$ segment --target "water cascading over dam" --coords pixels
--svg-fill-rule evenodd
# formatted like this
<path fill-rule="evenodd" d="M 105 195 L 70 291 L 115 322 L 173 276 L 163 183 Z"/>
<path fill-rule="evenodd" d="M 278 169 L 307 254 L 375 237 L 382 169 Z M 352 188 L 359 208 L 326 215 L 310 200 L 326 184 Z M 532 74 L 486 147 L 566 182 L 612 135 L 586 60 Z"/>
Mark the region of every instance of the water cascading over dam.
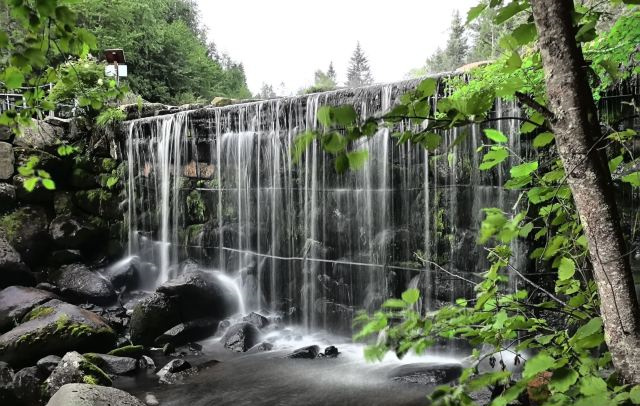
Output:
<path fill-rule="evenodd" d="M 490 171 L 477 170 L 481 156 L 476 150 L 487 141 L 478 124 L 443 132 L 443 145 L 434 153 L 412 144 L 398 145 L 387 128 L 363 142 L 370 155 L 364 169 L 339 175 L 335 171 L 332 156 L 313 143 L 296 164 L 292 154 L 296 135 L 319 126 L 315 115 L 320 105 L 353 104 L 363 118 L 387 112 L 403 92 L 416 86 L 418 80 L 397 83 L 188 111 L 128 122 L 126 143 L 129 243 L 129 252 L 157 265 L 159 283 L 179 273 L 189 258 L 205 268 L 222 270 L 239 281 L 247 309 L 279 313 L 288 321 L 349 333 L 354 312 L 359 309 L 376 309 L 385 299 L 396 296 L 409 287 L 417 287 L 423 292 L 422 309 L 429 309 L 472 291 L 472 286 L 451 274 L 467 277 L 486 268 L 485 253 L 475 242 L 484 207 L 498 207 L 508 211 L 516 203 L 517 195 L 502 188 L 510 163 Z M 508 136 L 511 150 L 526 154 L 527 146 L 514 136 L 520 125 L 520 112 L 515 103 L 496 101 L 494 117 L 515 117 L 490 123 Z M 514 266 L 524 271 L 526 254 L 514 257 Z M 418 261 L 416 253 L 429 262 Z"/>

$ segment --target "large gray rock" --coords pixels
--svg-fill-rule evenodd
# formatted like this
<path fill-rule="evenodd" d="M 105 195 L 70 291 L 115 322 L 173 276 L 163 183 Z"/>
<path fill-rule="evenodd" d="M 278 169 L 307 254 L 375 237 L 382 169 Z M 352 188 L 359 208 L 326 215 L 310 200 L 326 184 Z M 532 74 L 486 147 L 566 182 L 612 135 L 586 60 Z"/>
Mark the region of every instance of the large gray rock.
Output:
<path fill-rule="evenodd" d="M 6 142 L 0 142 L 0 180 L 6 180 L 11 178 L 14 173 L 15 157 L 12 145 Z"/>
<path fill-rule="evenodd" d="M 427 385 L 439 385 L 448 383 L 458 378 L 461 374 L 462 370 L 462 366 L 456 363 L 448 364 L 424 363 L 417 363 L 413 364 L 408 364 L 397 367 L 388 372 L 388 377 L 395 381 L 406 383 L 415 383 Z"/>
<path fill-rule="evenodd" d="M 318 357 L 320 350 L 319 346 L 315 345 L 311 345 L 297 349 L 286 357 L 296 359 L 314 359 Z"/>
<path fill-rule="evenodd" d="M 5 405 L 9 405 L 17 403 L 17 400 L 14 395 L 13 386 L 14 372 L 12 368 L 5 362 L 0 362 L 0 404 Z"/>
<path fill-rule="evenodd" d="M 2 214 L 12 210 L 16 207 L 16 190 L 15 186 L 7 183 L 0 183 L 0 214 Z"/>
<path fill-rule="evenodd" d="M 4 288 L 12 285 L 31 286 L 35 285 L 36 281 L 34 276 L 31 273 L 28 267 L 22 262 L 20 254 L 16 251 L 2 233 L 0 229 L 0 288 Z"/>
<path fill-rule="evenodd" d="M 48 397 L 43 389 L 43 384 L 46 378 L 46 376 L 40 369 L 35 366 L 22 369 L 15 374 L 13 382 L 15 396 L 25 405 L 43 405 Z"/>
<path fill-rule="evenodd" d="M 35 308 L 23 318 L 23 323 L 0 336 L 0 361 L 5 361 L 15 367 L 33 365 L 38 359 L 51 354 L 62 354 L 71 350 L 105 352 L 110 350 L 115 346 L 116 334 L 108 324 L 96 314 L 73 305 L 53 299 Z"/>
<path fill-rule="evenodd" d="M 50 396 L 56 392 L 64 385 L 72 383 L 85 383 L 94 385 L 111 386 L 112 383 L 110 379 L 102 370 L 78 353 L 73 351 L 66 354 L 45 382 L 46 390 Z"/>
<path fill-rule="evenodd" d="M 84 303 L 86 302 L 98 305 L 107 305 L 113 303 L 116 299 L 116 293 L 111 283 L 99 273 L 91 271 L 88 267 L 82 264 L 70 264 L 62 267 L 58 270 L 50 274 L 50 281 L 60 288 L 63 296 L 77 303 Z"/>
<path fill-rule="evenodd" d="M 156 337 L 157 337 L 173 326 L 181 323 L 181 316 L 179 307 L 175 300 L 167 295 L 157 292 L 142 300 L 134 307 L 130 323 L 130 336 L 133 343 L 149 346 L 153 344 Z"/>
<path fill-rule="evenodd" d="M 40 369 L 43 374 L 49 376 L 58 365 L 61 361 L 61 357 L 53 355 L 49 355 L 37 361 L 36 366 Z"/>
<path fill-rule="evenodd" d="M 210 318 L 203 318 L 181 323 L 166 331 L 161 335 L 155 339 L 155 345 L 161 347 L 169 343 L 175 346 L 179 346 L 187 343 L 204 339 L 215 334 L 219 324 L 218 320 Z"/>
<path fill-rule="evenodd" d="M 46 259 L 46 255 L 51 245 L 48 230 L 49 223 L 46 212 L 42 207 L 34 206 L 25 206 L 3 217 L 0 221 L 0 228 L 4 229 L 6 237 L 9 242 L 20 254 L 22 258 L 28 265 L 42 263 Z"/>
<path fill-rule="evenodd" d="M 6 331 L 16 326 L 22 319 L 25 315 L 35 307 L 49 300 L 57 298 L 55 294 L 34 288 L 17 286 L 11 286 L 0 291 L 0 332 Z"/>
<path fill-rule="evenodd" d="M 245 321 L 255 325 L 258 329 L 261 329 L 269 325 L 270 323 L 269 319 L 264 316 L 260 314 L 255 312 L 250 312 L 247 316 L 243 317 L 243 321 Z"/>
<path fill-rule="evenodd" d="M 33 125 L 24 127 L 21 135 L 17 137 L 14 142 L 16 146 L 39 150 L 47 150 L 52 151 L 57 148 L 59 141 L 63 135 L 63 129 L 57 126 L 53 126 L 50 124 L 43 121 L 33 120 Z"/>
<path fill-rule="evenodd" d="M 96 229 L 88 222 L 81 218 L 70 215 L 62 215 L 55 218 L 51 223 L 49 227 L 50 234 L 55 244 L 61 248 L 74 249 L 80 248 L 85 245 L 95 243 L 92 239 L 97 235 Z"/>
<path fill-rule="evenodd" d="M 118 389 L 108 387 L 85 384 L 68 384 L 61 387 L 48 402 L 46 406 L 141 406 L 145 406 L 145 404 L 128 393 Z"/>
<path fill-rule="evenodd" d="M 221 320 L 230 315 L 235 313 L 238 307 L 238 299 L 235 292 L 226 285 L 214 274 L 202 271 L 189 271 L 178 277 L 167 282 L 159 287 L 156 293 L 138 303 L 134 309 L 131 321 L 131 339 L 135 344 L 152 345 L 157 337 L 179 324 L 202 318 L 211 318 Z"/>
<path fill-rule="evenodd" d="M 105 354 L 93 353 L 84 354 L 84 357 L 107 373 L 114 375 L 126 375 L 135 372 L 137 368 L 137 360 L 133 358 L 116 356 Z"/>
<path fill-rule="evenodd" d="M 221 340 L 224 346 L 224 347 L 236 352 L 245 352 L 259 343 L 261 336 L 259 330 L 252 324 L 248 322 L 243 322 L 231 326 L 224 335 Z"/>

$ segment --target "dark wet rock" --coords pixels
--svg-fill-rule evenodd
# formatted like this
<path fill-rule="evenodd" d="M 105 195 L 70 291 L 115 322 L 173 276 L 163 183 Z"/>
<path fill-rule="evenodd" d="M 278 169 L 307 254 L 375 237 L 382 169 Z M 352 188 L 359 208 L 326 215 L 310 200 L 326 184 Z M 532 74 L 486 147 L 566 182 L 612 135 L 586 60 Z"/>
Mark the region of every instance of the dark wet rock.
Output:
<path fill-rule="evenodd" d="M 126 392 L 115 388 L 85 384 L 73 383 L 75 384 L 67 384 L 61 387 L 51 398 L 46 406 L 135 406 L 145 406 L 144 403 Z"/>
<path fill-rule="evenodd" d="M 426 385 L 439 385 L 448 383 L 458 378 L 463 370 L 461 364 L 443 364 L 421 363 L 414 364 L 408 364 L 397 367 L 388 372 L 388 377 L 393 380 L 405 383 L 416 383 Z"/>
<path fill-rule="evenodd" d="M 126 375 L 135 372 L 137 368 L 137 362 L 135 358 L 115 356 L 113 355 L 93 353 L 83 354 L 85 358 L 108 374 L 117 375 Z"/>
<path fill-rule="evenodd" d="M 114 349 L 107 354 L 110 355 L 124 357 L 128 357 L 136 359 L 140 359 L 144 354 L 145 350 L 143 346 L 137 345 L 127 345 L 122 347 Z"/>
<path fill-rule="evenodd" d="M 48 232 L 49 223 L 46 212 L 43 208 L 35 206 L 26 206 L 16 210 L 0 219 L 0 228 L 4 229 L 6 237 L 9 242 L 21 256 L 22 260 L 29 265 L 42 263 L 46 259 L 51 243 Z"/>
<path fill-rule="evenodd" d="M 79 191 L 74 194 L 74 201 L 76 205 L 84 211 L 93 215 L 108 219 L 113 219 L 117 220 L 121 218 L 122 214 L 119 208 L 119 199 L 117 194 L 99 188 L 97 189 L 85 190 Z"/>
<path fill-rule="evenodd" d="M 131 339 L 133 343 L 149 346 L 153 344 L 154 340 L 168 329 L 180 323 L 181 319 L 180 306 L 170 297 L 162 293 L 155 293 L 150 296 L 140 301 L 134 308 L 130 323 L 130 329 Z"/>
<path fill-rule="evenodd" d="M 193 367 L 186 361 L 179 359 L 171 361 L 155 374 L 159 377 L 159 382 L 165 384 L 175 384 L 182 383 L 187 378 L 193 376 L 206 369 L 213 367 L 219 363 L 218 361 L 214 360 L 206 362 L 195 367 Z"/>
<path fill-rule="evenodd" d="M 78 189 L 91 189 L 100 186 L 96 180 L 96 175 L 93 174 L 79 167 L 77 167 L 72 170 L 70 181 L 71 186 Z"/>
<path fill-rule="evenodd" d="M 231 326 L 232 323 L 231 320 L 227 319 L 226 320 L 220 321 L 218 325 L 218 331 L 223 331 L 227 329 Z"/>
<path fill-rule="evenodd" d="M 158 292 L 177 298 L 183 314 L 187 314 L 188 319 L 183 321 L 193 320 L 197 318 L 206 317 L 214 318 L 221 320 L 230 315 L 236 312 L 238 305 L 238 299 L 235 293 L 218 278 L 213 273 L 193 270 L 194 271 L 187 271 L 178 277 L 166 282 L 157 289 Z"/>
<path fill-rule="evenodd" d="M 63 249 L 61 250 L 56 250 L 51 252 L 50 257 L 48 263 L 53 266 L 60 266 L 65 265 L 82 262 L 84 259 L 80 250 Z"/>
<path fill-rule="evenodd" d="M 224 347 L 236 352 L 245 352 L 256 345 L 260 338 L 260 332 L 254 325 L 248 322 L 243 322 L 234 325 L 229 328 L 224 335 L 221 340 L 224 346 Z"/>
<path fill-rule="evenodd" d="M 49 355 L 37 361 L 36 365 L 40 370 L 44 374 L 48 376 L 57 366 L 62 358 L 55 355 Z"/>
<path fill-rule="evenodd" d="M 152 358 L 149 357 L 145 355 L 143 355 L 138 361 L 138 368 L 141 369 L 148 369 L 155 370 L 156 366 L 155 363 Z"/>
<path fill-rule="evenodd" d="M 141 266 L 139 258 L 135 257 L 130 258 L 119 262 L 108 267 L 101 272 L 103 276 L 109 280 L 115 289 L 119 289 L 125 287 L 128 289 L 134 289 L 139 285 L 140 279 L 140 268 Z"/>
<path fill-rule="evenodd" d="M 50 292 L 28 287 L 15 286 L 11 286 L 0 291 L 0 332 L 4 332 L 16 326 L 21 321 L 23 317 L 35 307 L 49 300 L 56 298 L 56 296 Z"/>
<path fill-rule="evenodd" d="M 156 346 L 162 346 L 168 343 L 178 346 L 194 341 L 200 340 L 209 337 L 216 333 L 219 322 L 215 319 L 209 318 L 202 318 L 182 323 L 181 323 L 166 331 L 163 334 L 156 338 L 155 343 Z"/>
<path fill-rule="evenodd" d="M 14 372 L 12 368 L 5 362 L 0 361 L 0 404 L 5 405 L 9 405 L 17 403 L 13 390 L 13 386 Z"/>
<path fill-rule="evenodd" d="M 315 345 L 304 347 L 297 349 L 286 357 L 296 359 L 313 359 L 317 358 L 320 352 L 319 346 Z"/>
<path fill-rule="evenodd" d="M 7 183 L 0 183 L 0 214 L 8 212 L 14 209 L 17 203 L 16 198 L 16 190 L 15 186 Z"/>
<path fill-rule="evenodd" d="M 47 376 L 38 367 L 34 366 L 21 369 L 15 374 L 13 382 L 14 391 L 16 398 L 24 404 L 29 405 L 43 405 L 48 397 L 43 389 L 43 384 Z"/>
<path fill-rule="evenodd" d="M 245 321 L 250 323 L 254 325 L 259 329 L 261 329 L 269 325 L 270 323 L 269 319 L 266 317 L 255 312 L 250 312 L 247 316 L 243 317 L 243 321 Z"/>
<path fill-rule="evenodd" d="M 238 307 L 236 294 L 213 274 L 202 271 L 192 271 L 184 274 L 161 285 L 154 294 L 139 302 L 134 308 L 131 323 L 131 339 L 133 343 L 151 346 L 157 337 L 178 324 L 202 318 L 211 318 L 220 320 L 234 313 Z"/>
<path fill-rule="evenodd" d="M 39 359 L 47 355 L 64 353 L 71 350 L 87 351 L 107 351 L 113 348 L 116 338 L 115 332 L 96 314 L 73 305 L 54 299 L 36 307 L 23 318 L 23 323 L 0 336 L 0 361 L 5 361 L 14 366 L 32 365 Z"/>
<path fill-rule="evenodd" d="M 252 347 L 248 350 L 245 352 L 248 354 L 252 354 L 269 351 L 273 350 L 274 347 L 272 343 L 267 342 L 263 342 L 261 343 L 256 345 Z"/>
<path fill-rule="evenodd" d="M 50 223 L 49 230 L 52 239 L 57 246 L 64 249 L 74 249 L 81 248 L 82 246 L 92 242 L 92 240 L 97 234 L 96 230 L 92 224 L 82 218 L 71 215 L 62 215 L 57 217 Z"/>
<path fill-rule="evenodd" d="M 47 282 L 41 282 L 36 285 L 35 288 L 41 290 L 49 292 L 54 294 L 57 295 L 60 293 L 60 289 L 56 286 Z"/>
<path fill-rule="evenodd" d="M 107 305 L 113 303 L 116 298 L 116 294 L 110 282 L 99 274 L 90 270 L 86 265 L 80 264 L 72 264 L 62 267 L 50 275 L 51 282 L 55 283 L 62 291 L 63 296 L 77 303 L 83 303 L 87 302 L 98 305 Z"/>
<path fill-rule="evenodd" d="M 337 348 L 338 347 L 332 346 L 328 346 L 330 347 L 325 348 L 324 352 L 324 356 L 330 358 L 336 358 L 340 353 Z"/>
<path fill-rule="evenodd" d="M 14 166 L 15 162 L 15 157 L 12 145 L 6 142 L 0 142 L 0 180 L 7 180 L 11 178 L 15 170 Z"/>
<path fill-rule="evenodd" d="M 163 355 L 167 355 L 167 356 L 175 353 L 176 351 L 175 345 L 171 343 L 167 343 L 162 347 L 162 351 Z"/>
<path fill-rule="evenodd" d="M 47 391 L 50 397 L 64 385 L 71 383 L 85 383 L 94 385 L 111 386 L 111 379 L 100 368 L 93 364 L 77 352 L 68 352 L 61 360 L 59 364 L 45 381 Z"/>
<path fill-rule="evenodd" d="M 3 230 L 0 230 L 0 288 L 3 288 L 14 285 L 31 286 L 35 285 L 36 280 L 26 265 L 22 261 L 20 255 L 12 246 L 2 233 Z"/>

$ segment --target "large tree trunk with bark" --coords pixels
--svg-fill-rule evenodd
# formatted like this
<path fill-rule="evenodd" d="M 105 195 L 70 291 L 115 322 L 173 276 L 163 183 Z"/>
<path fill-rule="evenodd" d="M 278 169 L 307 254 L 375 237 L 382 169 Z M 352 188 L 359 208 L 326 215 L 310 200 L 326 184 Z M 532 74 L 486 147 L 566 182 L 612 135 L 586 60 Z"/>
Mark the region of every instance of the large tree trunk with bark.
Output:
<path fill-rule="evenodd" d="M 604 323 L 605 338 L 613 359 L 614 366 L 627 382 L 640 384 L 640 312 L 636 296 L 626 247 L 614 198 L 614 191 L 606 160 L 594 145 L 602 138 L 596 107 L 588 82 L 587 68 L 581 49 L 577 43 L 571 17 L 574 3 L 570 0 L 531 0 L 534 18 L 537 28 L 545 75 L 549 105 L 553 117 L 551 124 L 555 135 L 557 147 L 567 175 L 567 181 L 573 195 L 589 244 L 589 252 L 601 302 L 601 312 Z"/>

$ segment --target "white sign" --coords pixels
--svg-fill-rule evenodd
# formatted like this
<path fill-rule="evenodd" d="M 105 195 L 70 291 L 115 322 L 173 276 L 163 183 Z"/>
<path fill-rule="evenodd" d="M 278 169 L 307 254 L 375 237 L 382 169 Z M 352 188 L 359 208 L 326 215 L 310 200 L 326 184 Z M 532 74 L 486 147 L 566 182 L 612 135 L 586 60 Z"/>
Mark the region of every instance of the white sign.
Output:
<path fill-rule="evenodd" d="M 116 72 L 115 67 L 114 65 L 107 65 L 105 68 L 105 76 L 110 77 L 114 77 L 116 76 Z M 118 65 L 118 76 L 121 77 L 127 77 L 127 65 Z"/>

